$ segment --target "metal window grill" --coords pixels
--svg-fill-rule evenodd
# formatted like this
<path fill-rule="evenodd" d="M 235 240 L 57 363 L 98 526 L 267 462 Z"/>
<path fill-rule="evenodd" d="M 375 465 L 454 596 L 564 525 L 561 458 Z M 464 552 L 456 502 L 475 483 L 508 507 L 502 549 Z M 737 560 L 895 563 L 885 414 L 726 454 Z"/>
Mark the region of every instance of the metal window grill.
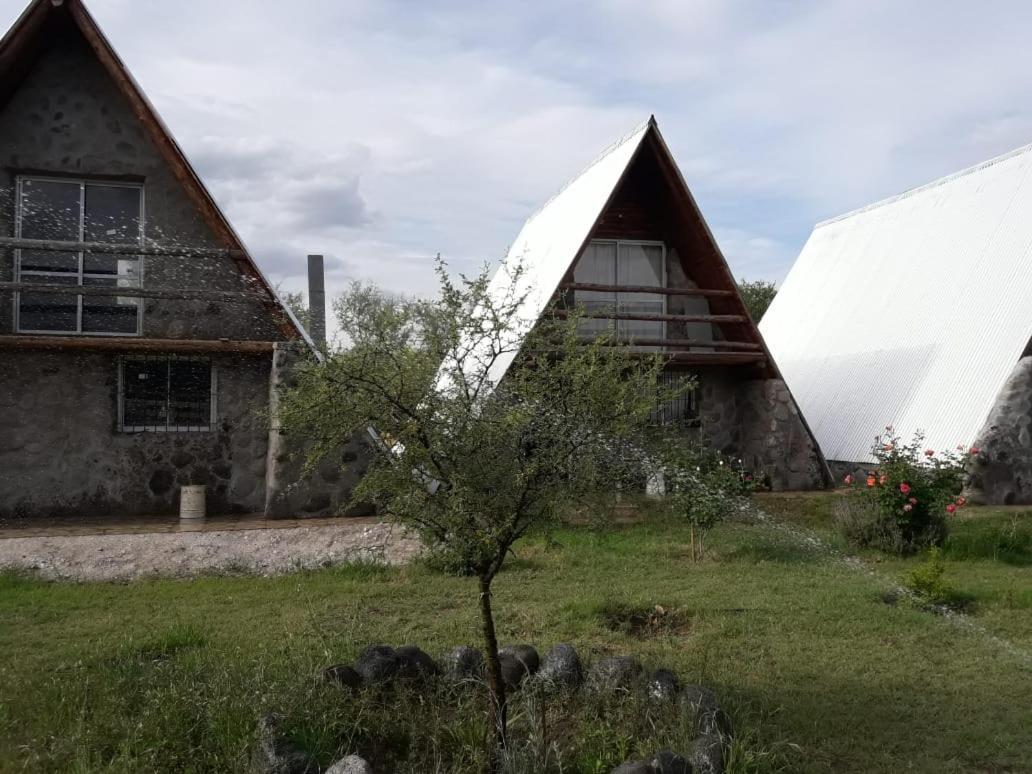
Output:
<path fill-rule="evenodd" d="M 209 431 L 215 426 L 214 372 L 210 359 L 161 355 L 149 356 L 132 355 L 121 358 L 119 385 L 119 409 L 120 429 L 129 432 L 154 431 Z"/>
<path fill-rule="evenodd" d="M 700 423 L 700 416 L 698 398 L 698 388 L 683 392 L 674 398 L 657 403 L 651 414 L 651 424 L 659 426 L 698 427 Z M 680 387 L 695 377 L 692 373 L 669 371 L 660 375 L 660 387 L 664 389 Z"/>

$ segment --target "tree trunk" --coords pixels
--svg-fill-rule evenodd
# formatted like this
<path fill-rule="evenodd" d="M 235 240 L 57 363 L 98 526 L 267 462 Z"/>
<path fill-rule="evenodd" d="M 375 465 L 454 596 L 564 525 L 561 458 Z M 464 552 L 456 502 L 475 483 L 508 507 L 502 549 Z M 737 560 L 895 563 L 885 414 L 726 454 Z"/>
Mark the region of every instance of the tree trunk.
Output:
<path fill-rule="evenodd" d="M 695 530 L 694 525 L 690 525 L 690 541 L 691 557 L 693 562 L 697 561 L 695 537 Z"/>
<path fill-rule="evenodd" d="M 488 684 L 490 692 L 491 708 L 494 714 L 494 735 L 491 753 L 492 771 L 496 771 L 500 754 L 506 746 L 507 707 L 505 687 L 502 677 L 498 652 L 498 645 L 494 626 L 491 602 L 491 579 L 483 576 L 479 578 L 480 590 L 480 603 L 485 650 Z"/>

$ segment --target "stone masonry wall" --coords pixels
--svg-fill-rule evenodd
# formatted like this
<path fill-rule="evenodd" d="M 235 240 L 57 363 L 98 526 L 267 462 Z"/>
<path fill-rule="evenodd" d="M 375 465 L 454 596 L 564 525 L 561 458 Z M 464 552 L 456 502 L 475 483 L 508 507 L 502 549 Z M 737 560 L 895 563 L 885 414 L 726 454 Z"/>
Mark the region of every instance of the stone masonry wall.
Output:
<path fill-rule="evenodd" d="M 759 478 L 765 478 L 774 490 L 808 490 L 822 487 L 825 479 L 817 450 L 783 381 L 770 379 L 740 379 L 732 369 L 703 369 L 697 374 L 700 427 L 689 436 L 724 454 L 741 460 L 745 469 Z"/>
<path fill-rule="evenodd" d="M 181 484 L 207 483 L 209 512 L 254 512 L 263 509 L 268 435 L 265 412 L 268 397 L 269 357 L 224 355 L 211 357 L 217 373 L 217 429 L 209 432 L 117 432 L 117 355 L 106 353 L 41 352 L 4 350 L 0 381 L 0 518 L 45 515 L 97 516 L 175 512 Z"/>
<path fill-rule="evenodd" d="M 969 473 L 967 493 L 971 501 L 987 504 L 1032 504 L 1032 357 L 1024 357 L 1018 360 L 974 444 L 981 452 L 974 457 Z"/>
<path fill-rule="evenodd" d="M 745 380 L 738 385 L 738 397 L 740 408 L 740 433 L 738 443 L 741 457 L 746 468 L 768 479 L 772 490 L 806 490 L 823 487 L 825 476 L 817 448 L 801 419 L 797 408 L 785 383 L 780 379 Z"/>
<path fill-rule="evenodd" d="M 281 427 L 277 417 L 280 391 L 295 386 L 294 375 L 307 354 L 300 344 L 281 343 L 276 345 L 269 388 L 270 423 L 266 475 L 265 514 L 270 517 L 316 516 L 330 514 L 354 516 L 370 515 L 375 512 L 371 505 L 350 503 L 351 492 L 368 468 L 371 451 L 367 439 L 359 436 L 328 453 L 310 473 L 305 471 L 306 457 L 312 446 L 306 439 L 290 435 Z"/>

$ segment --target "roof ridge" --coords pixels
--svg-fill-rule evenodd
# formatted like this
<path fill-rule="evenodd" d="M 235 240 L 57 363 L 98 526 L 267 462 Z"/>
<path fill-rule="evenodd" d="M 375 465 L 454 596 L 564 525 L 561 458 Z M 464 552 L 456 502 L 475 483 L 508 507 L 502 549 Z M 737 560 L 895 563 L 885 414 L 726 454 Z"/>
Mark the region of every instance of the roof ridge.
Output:
<path fill-rule="evenodd" d="M 899 201 L 931 189 L 939 187 L 960 178 L 964 177 L 1013 158 L 1032 151 L 1032 142 L 984 161 L 891 196 L 818 222 L 814 225 L 814 230 L 846 219 Z"/>
<path fill-rule="evenodd" d="M 577 180 L 634 136 L 655 122 L 654 116 L 650 115 L 648 119 L 638 124 L 631 130 L 609 145 L 591 161 L 570 178 L 549 198 L 526 218 L 524 225 L 528 224 L 533 220 L 564 192 Z"/>

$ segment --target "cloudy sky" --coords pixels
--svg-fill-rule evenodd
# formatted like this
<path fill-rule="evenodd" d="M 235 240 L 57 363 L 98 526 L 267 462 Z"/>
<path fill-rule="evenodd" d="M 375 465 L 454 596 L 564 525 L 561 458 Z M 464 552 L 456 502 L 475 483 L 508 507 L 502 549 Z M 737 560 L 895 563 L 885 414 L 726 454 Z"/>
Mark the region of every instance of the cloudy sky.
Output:
<path fill-rule="evenodd" d="M 354 278 L 374 281 L 394 291 L 432 292 L 432 256 L 439 252 L 459 271 L 501 258 L 524 218 L 606 146 L 653 113 L 736 274 L 781 281 L 814 223 L 1032 141 L 1032 80 L 1029 76 L 1032 3 L 941 0 L 594 0 L 590 2 L 397 2 L 393 0 L 91 0 L 88 4 L 270 277 L 288 289 L 303 287 L 306 252 L 326 253 L 331 290 Z M 23 0 L 0 0 L 0 11 L 9 23 L 21 11 Z"/>

